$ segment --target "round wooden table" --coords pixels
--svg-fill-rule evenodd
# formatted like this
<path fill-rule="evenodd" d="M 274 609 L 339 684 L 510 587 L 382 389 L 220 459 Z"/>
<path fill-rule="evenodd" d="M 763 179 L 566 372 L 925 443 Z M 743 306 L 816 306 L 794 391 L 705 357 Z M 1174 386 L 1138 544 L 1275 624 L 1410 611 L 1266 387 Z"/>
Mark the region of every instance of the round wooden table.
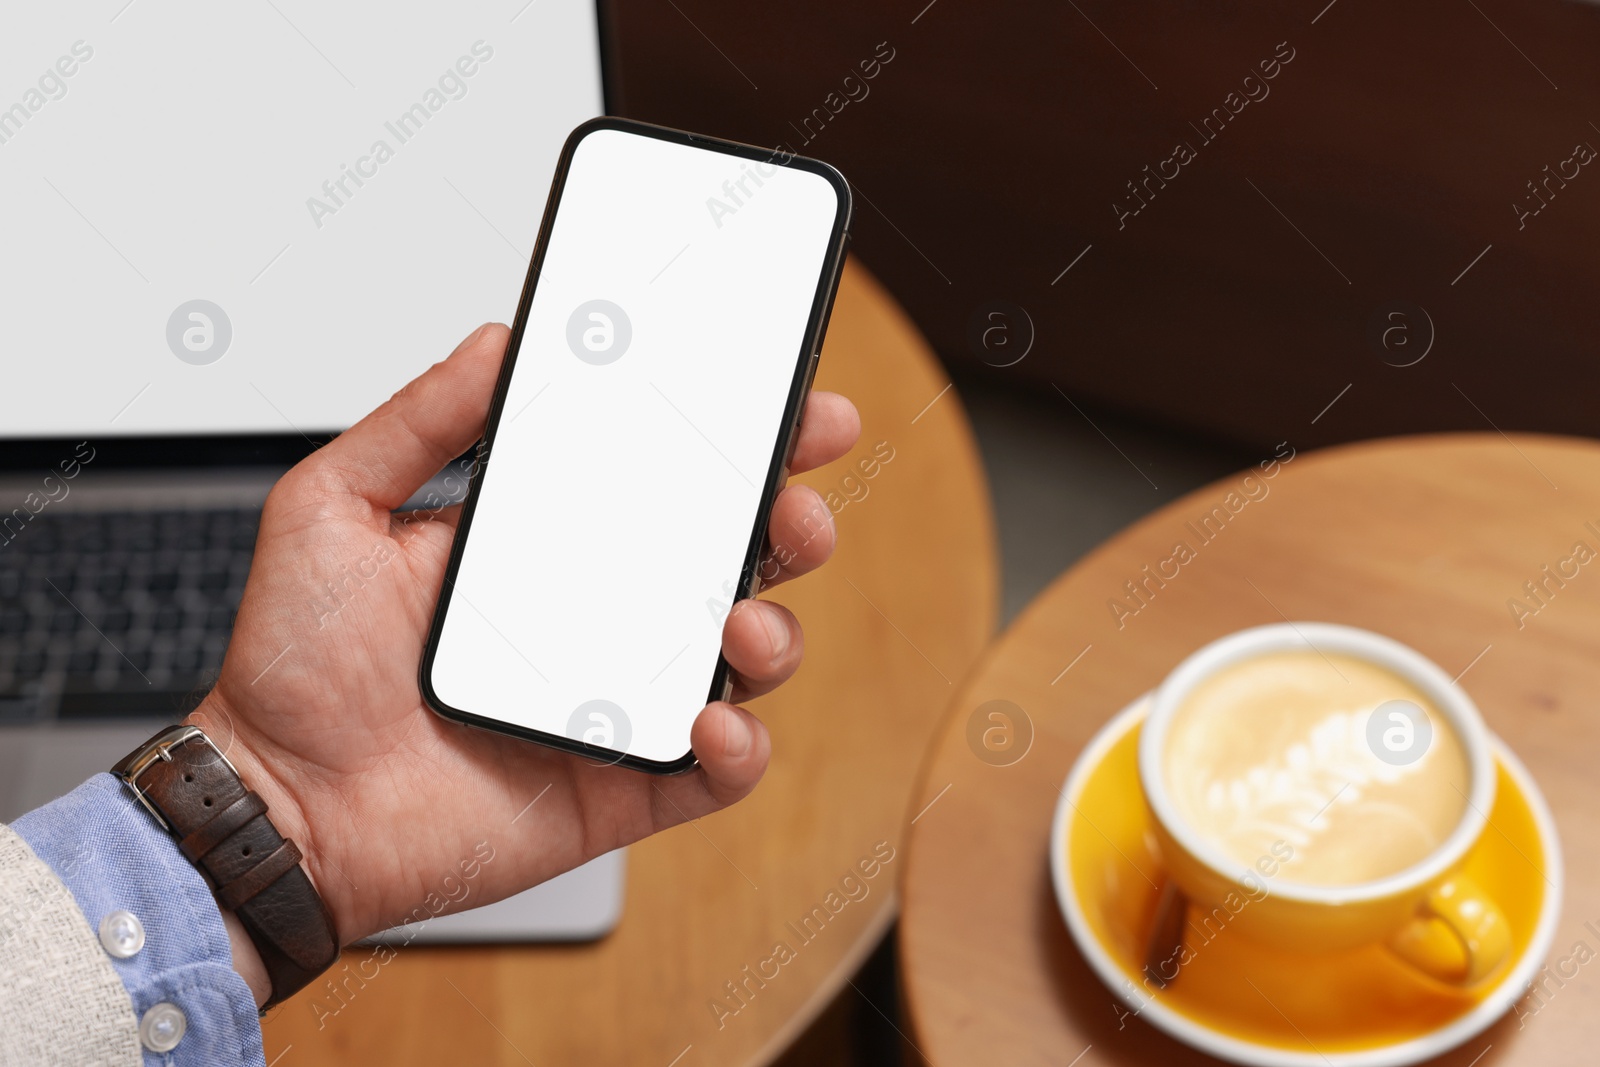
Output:
<path fill-rule="evenodd" d="M 896 304 L 866 271 L 852 262 L 844 272 L 816 384 L 851 396 L 862 412 L 862 441 L 847 459 L 799 478 L 832 499 L 842 544 L 829 567 L 774 592 L 805 624 L 806 662 L 790 685 L 750 706 L 771 728 L 775 756 L 756 794 L 730 809 L 633 846 L 629 854 L 624 918 L 612 935 L 596 943 L 561 946 L 405 948 L 371 980 L 345 994 L 347 1006 L 319 1023 L 312 987 L 274 1012 L 264 1024 L 266 1059 L 290 1067 L 318 1064 L 638 1064 L 659 1067 L 765 1063 L 779 1053 L 835 996 L 889 927 L 897 910 L 896 880 L 904 863 L 904 829 L 918 769 L 945 705 L 992 635 L 998 610 L 998 565 L 986 483 L 965 414 L 928 346 Z M 789 959 L 774 960 L 778 943 L 789 945 Z"/>
<path fill-rule="evenodd" d="M 1048 864 L 1051 821 L 1068 768 L 1094 732 L 1197 647 L 1234 630 L 1287 619 L 1341 622 L 1386 633 L 1416 648 L 1460 678 L 1491 726 L 1525 762 L 1550 803 L 1566 853 L 1566 894 L 1550 959 L 1571 957 L 1576 941 L 1600 949 L 1586 922 L 1600 916 L 1600 712 L 1600 564 L 1582 567 L 1529 615 L 1507 605 L 1514 597 L 1533 607 L 1524 585 L 1571 558 L 1579 540 L 1600 551 L 1600 443 L 1572 439 L 1484 434 L 1388 440 L 1297 456 L 1267 481 L 1268 495 L 1247 501 L 1178 573 L 1139 605 L 1124 586 L 1172 555 L 1175 542 L 1201 543 L 1192 529 L 1233 491 L 1246 498 L 1239 475 L 1196 492 L 1139 522 L 1069 570 L 1027 609 L 964 684 L 927 763 L 912 831 L 905 868 L 899 950 L 914 1042 L 932 1064 L 1067 1064 L 1082 1053 L 1081 1066 L 1214 1063 L 1133 1018 L 1123 1027 L 1113 1000 L 1070 940 L 1052 892 Z M 1437 1062 L 1465 1066 L 1591 1062 L 1600 1034 L 1590 973 L 1520 1017 L 1513 1015 Z M 1013 766 L 992 766 L 975 757 L 966 732 L 971 711 L 996 698 L 1021 706 L 1034 726 L 1033 748 Z"/>

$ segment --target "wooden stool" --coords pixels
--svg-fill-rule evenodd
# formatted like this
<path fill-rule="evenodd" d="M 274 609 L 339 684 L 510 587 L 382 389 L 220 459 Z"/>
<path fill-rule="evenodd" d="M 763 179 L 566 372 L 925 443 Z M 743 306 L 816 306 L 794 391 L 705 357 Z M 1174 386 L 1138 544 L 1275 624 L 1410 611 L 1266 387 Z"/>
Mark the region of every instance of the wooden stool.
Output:
<path fill-rule="evenodd" d="M 914 1042 L 932 1064 L 1067 1064 L 1081 1054 L 1083 1066 L 1216 1063 L 1133 1019 L 1124 1028 L 1112 995 L 1093 975 L 1069 937 L 1051 889 L 1048 859 L 1051 820 L 1067 770 L 1092 734 L 1112 715 L 1155 685 L 1188 653 L 1233 630 L 1290 619 L 1340 622 L 1388 634 L 1434 659 L 1475 698 L 1488 724 L 1528 766 L 1554 812 L 1566 859 L 1565 901 L 1551 956 L 1572 969 L 1575 942 L 1600 950 L 1588 922 L 1600 915 L 1600 773 L 1600 562 L 1570 572 L 1575 541 L 1600 550 L 1600 444 L 1574 439 L 1486 434 L 1399 439 L 1301 455 L 1255 486 L 1268 485 L 1204 542 L 1191 527 L 1239 487 L 1243 473 L 1191 494 L 1130 528 L 1068 571 L 1027 609 L 961 690 L 929 759 L 911 837 L 899 947 Z M 1566 987 L 1437 1060 L 1454 1066 L 1591 1062 L 1600 1039 L 1600 1014 L 1569 973 L 1556 976 Z M 1035 731 L 1031 751 L 1010 767 L 978 760 L 966 736 L 972 710 L 996 698 L 1023 708 Z M 1178 540 L 1201 546 L 1170 581 L 1140 586 L 1145 567 L 1170 558 Z M 1524 583 L 1542 583 L 1546 564 L 1570 574 L 1533 601 Z"/>

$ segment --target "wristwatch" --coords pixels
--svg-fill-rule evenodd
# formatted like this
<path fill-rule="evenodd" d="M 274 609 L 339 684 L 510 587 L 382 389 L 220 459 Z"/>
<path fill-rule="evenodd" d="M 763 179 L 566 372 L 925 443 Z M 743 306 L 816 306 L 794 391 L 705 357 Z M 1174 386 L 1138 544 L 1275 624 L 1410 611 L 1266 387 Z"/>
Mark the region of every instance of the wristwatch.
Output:
<path fill-rule="evenodd" d="M 221 905 L 237 915 L 258 951 L 273 986 L 267 1009 L 288 998 L 330 967 L 339 955 L 339 944 L 331 915 L 300 864 L 303 855 L 293 841 L 282 837 L 267 815 L 267 803 L 247 788 L 223 752 L 196 726 L 174 726 L 163 730 L 111 768 L 158 823 L 177 839 L 180 852 L 201 871 Z"/>

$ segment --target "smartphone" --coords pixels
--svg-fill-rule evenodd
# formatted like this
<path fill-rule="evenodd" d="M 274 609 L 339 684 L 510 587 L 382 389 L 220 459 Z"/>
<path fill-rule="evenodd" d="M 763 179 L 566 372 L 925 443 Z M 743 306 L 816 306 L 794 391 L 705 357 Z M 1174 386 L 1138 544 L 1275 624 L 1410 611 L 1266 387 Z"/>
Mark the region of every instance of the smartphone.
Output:
<path fill-rule="evenodd" d="M 641 771 L 675 774 L 695 766 L 689 728 L 705 704 L 731 693 L 732 673 L 721 655 L 721 625 L 733 603 L 757 593 L 771 507 L 781 489 L 815 369 L 848 239 L 852 194 L 837 169 L 815 160 L 613 117 L 578 126 L 563 147 L 419 671 L 423 699 L 441 716 Z"/>

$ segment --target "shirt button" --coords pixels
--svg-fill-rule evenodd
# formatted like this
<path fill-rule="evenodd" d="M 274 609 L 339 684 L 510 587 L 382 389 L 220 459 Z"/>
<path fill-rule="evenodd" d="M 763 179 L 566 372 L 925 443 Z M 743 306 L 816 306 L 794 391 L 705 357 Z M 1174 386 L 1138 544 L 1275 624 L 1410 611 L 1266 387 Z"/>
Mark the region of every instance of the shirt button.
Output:
<path fill-rule="evenodd" d="M 169 1002 L 160 1002 L 148 1009 L 141 1018 L 139 1032 L 141 1042 L 146 1049 L 158 1053 L 168 1053 L 177 1046 L 186 1032 L 187 1022 L 184 1013 L 175 1005 Z"/>
<path fill-rule="evenodd" d="M 115 910 L 106 915 L 99 926 L 98 937 L 105 951 L 114 958 L 127 959 L 138 953 L 145 944 L 145 932 L 139 919 L 133 914 L 125 910 Z"/>

